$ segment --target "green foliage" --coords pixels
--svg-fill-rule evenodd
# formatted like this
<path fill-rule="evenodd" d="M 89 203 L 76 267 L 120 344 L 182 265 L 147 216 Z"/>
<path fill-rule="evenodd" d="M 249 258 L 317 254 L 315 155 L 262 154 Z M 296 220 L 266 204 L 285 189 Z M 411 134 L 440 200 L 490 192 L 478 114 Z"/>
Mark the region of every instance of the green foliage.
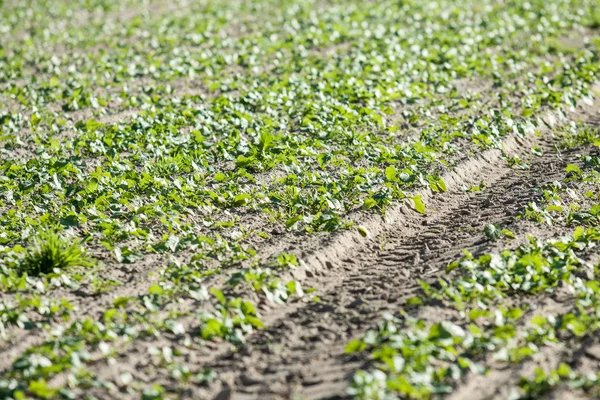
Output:
<path fill-rule="evenodd" d="M 43 274 L 48 274 L 57 271 L 65 270 L 72 267 L 89 267 L 94 265 L 94 261 L 87 253 L 78 239 L 66 237 L 48 229 L 34 237 L 21 264 L 21 270 L 31 275 L 36 276 Z"/>
<path fill-rule="evenodd" d="M 566 148 L 574 148 L 578 146 L 593 144 L 600 142 L 600 134 L 598 129 L 587 125 L 582 124 L 580 125 L 572 124 L 559 130 L 559 136 L 561 140 L 560 146 Z"/>
<path fill-rule="evenodd" d="M 427 1 L 324 2 L 316 14 L 314 1 L 270 2 L 192 2 L 177 10 L 156 7 L 148 14 L 145 0 L 88 0 L 80 2 L 11 2 L 0 7 L 3 39 L 0 51 L 0 290 L 8 300 L 0 311 L 0 333 L 4 339 L 17 329 L 43 328 L 50 340 L 22 351 L 0 379 L 0 397 L 75 397 L 82 388 L 109 388 L 86 367 L 124 351 L 125 344 L 169 334 L 186 344 L 223 339 L 239 345 L 262 324 L 253 300 L 280 304 L 304 296 L 300 282 L 283 277 L 301 264 L 294 254 L 269 253 L 283 236 L 297 238 L 355 228 L 364 238 L 373 234 L 358 224 L 365 212 L 381 215 L 405 203 L 419 214 L 430 212 L 416 191 L 430 190 L 432 198 L 448 196 L 444 178 L 460 162 L 488 149 L 502 149 L 505 138 L 543 133 L 538 124 L 547 110 L 561 113 L 581 101 L 590 102 L 590 88 L 599 72 L 597 40 L 580 40 L 581 47 L 564 45 L 562 38 L 597 26 L 598 6 L 591 0 L 518 2 Z M 206 384 L 214 379 L 212 371 L 190 371 L 176 348 L 166 347 L 153 353 L 163 386 L 141 388 L 131 375 L 123 380 L 123 392 L 148 398 L 178 397 L 167 382 Z M 533 221 L 594 226 L 598 220 L 598 208 L 567 201 L 561 189 L 549 189 L 523 215 Z M 570 171 L 568 185 L 589 184 L 586 200 L 597 200 L 598 157 L 590 153 Z M 384 397 L 390 383 L 378 372 L 368 372 L 355 378 L 356 395 L 371 398 Z M 420 327 L 425 340 L 436 345 L 451 341 L 456 350 L 465 344 L 452 326 L 444 324 L 432 329 Z M 597 143 L 597 131 L 578 125 L 558 129 L 566 146 Z M 98 301 L 94 318 L 71 317 L 72 304 L 54 297 L 62 287 L 86 304 Z M 434 375 L 429 384 L 415 388 L 414 395 L 448 390 L 448 381 Z M 513 168 L 528 169 L 527 160 L 505 156 Z M 74 236 L 42 232 L 45 226 L 63 227 Z M 510 233 L 495 226 L 486 233 L 492 240 Z M 131 281 L 141 283 L 127 296 L 117 292 Z M 541 286 L 550 290 L 558 277 L 547 273 Z M 480 192 L 487 188 L 483 182 L 464 191 Z M 97 266 L 84 247 L 104 262 Z M 405 388 L 405 381 L 395 380 L 391 387 Z M 588 325 L 572 321 L 578 333 Z M 190 330 L 181 319 L 198 323 Z M 35 238 L 27 249 L 23 244 L 32 234 Z M 440 374 L 455 374 L 457 369 L 443 369 Z M 381 355 L 387 364 L 401 361 Z M 471 259 L 486 271 L 490 265 Z M 502 266 L 510 273 L 510 259 Z M 536 147 L 531 155 L 544 156 Z M 544 267 L 555 264 L 546 258 Z"/>

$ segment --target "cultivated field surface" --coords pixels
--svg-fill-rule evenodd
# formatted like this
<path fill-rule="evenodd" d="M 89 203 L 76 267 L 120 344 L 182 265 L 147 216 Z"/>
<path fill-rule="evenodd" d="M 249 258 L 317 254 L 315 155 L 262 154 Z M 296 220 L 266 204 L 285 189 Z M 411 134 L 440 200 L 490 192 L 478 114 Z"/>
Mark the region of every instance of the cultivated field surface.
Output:
<path fill-rule="evenodd" d="M 0 0 L 0 399 L 258 399 L 584 399 L 600 395 L 600 0 Z"/>

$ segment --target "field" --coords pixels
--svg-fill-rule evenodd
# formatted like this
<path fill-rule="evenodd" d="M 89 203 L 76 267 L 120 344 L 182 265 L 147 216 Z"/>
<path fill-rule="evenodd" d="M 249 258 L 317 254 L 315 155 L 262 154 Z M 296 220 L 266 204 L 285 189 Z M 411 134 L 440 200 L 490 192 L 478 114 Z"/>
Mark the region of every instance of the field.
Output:
<path fill-rule="evenodd" d="M 0 0 L 0 399 L 373 399 L 580 399 L 600 396 L 600 5 L 599 0 L 229 0 Z"/>

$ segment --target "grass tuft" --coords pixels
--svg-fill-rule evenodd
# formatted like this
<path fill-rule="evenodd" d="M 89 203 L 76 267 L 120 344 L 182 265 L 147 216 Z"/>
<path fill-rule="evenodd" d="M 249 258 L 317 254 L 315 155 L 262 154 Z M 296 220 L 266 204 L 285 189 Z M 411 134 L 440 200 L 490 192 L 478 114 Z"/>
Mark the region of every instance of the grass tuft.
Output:
<path fill-rule="evenodd" d="M 52 272 L 78 266 L 86 267 L 94 264 L 93 259 L 88 255 L 78 239 L 67 238 L 53 231 L 46 231 L 37 235 L 34 239 L 23 261 L 22 267 L 23 271 L 35 276 L 42 274 L 47 274 Z"/>

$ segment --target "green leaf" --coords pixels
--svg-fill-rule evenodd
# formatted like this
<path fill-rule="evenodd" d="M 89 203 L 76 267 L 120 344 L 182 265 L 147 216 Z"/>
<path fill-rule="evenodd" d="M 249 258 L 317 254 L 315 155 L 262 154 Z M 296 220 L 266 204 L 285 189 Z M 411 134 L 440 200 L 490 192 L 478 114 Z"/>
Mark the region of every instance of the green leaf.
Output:
<path fill-rule="evenodd" d="M 496 240 L 500 238 L 500 233 L 501 233 L 497 225 L 493 224 L 487 224 L 484 228 L 484 233 L 486 237 L 490 240 Z"/>
<path fill-rule="evenodd" d="M 385 170 L 385 175 L 387 180 L 390 181 L 395 181 L 396 179 L 397 170 L 395 166 L 388 166 Z"/>
<path fill-rule="evenodd" d="M 510 230 L 507 228 L 502 228 L 501 230 L 501 234 L 511 239 L 515 239 L 516 237 L 514 233 Z"/>
<path fill-rule="evenodd" d="M 226 299 L 223 293 L 219 290 L 215 288 L 211 288 L 210 291 L 217 299 L 218 300 L 220 304 L 225 305 L 226 301 Z"/>
<path fill-rule="evenodd" d="M 153 284 L 149 289 L 149 293 L 152 294 L 161 295 L 164 293 L 164 289 L 159 285 L 157 284 Z"/>
<path fill-rule="evenodd" d="M 576 165 L 572 164 L 568 164 L 566 168 L 565 169 L 567 173 L 573 172 L 574 173 L 579 174 L 582 172 L 580 168 Z"/>
<path fill-rule="evenodd" d="M 412 197 L 411 197 L 413 204 L 413 206 L 414 210 L 422 214 L 425 214 L 425 206 L 422 200 L 422 196 L 420 195 L 416 195 Z"/>
<path fill-rule="evenodd" d="M 220 337 L 223 324 L 219 321 L 213 318 L 204 321 L 204 322 L 200 329 L 201 337 L 206 340 L 210 340 L 214 337 Z"/>
<path fill-rule="evenodd" d="M 46 382 L 42 379 L 37 380 L 29 382 L 29 391 L 38 397 L 46 399 L 49 398 L 54 397 L 57 392 L 57 389 L 49 388 Z"/>
<path fill-rule="evenodd" d="M 124 308 L 129 302 L 133 300 L 133 298 L 129 297 L 117 297 L 113 302 L 114 306 L 117 308 Z"/>
<path fill-rule="evenodd" d="M 223 173 L 220 172 L 214 175 L 213 179 L 218 182 L 222 182 L 226 180 L 227 178 L 227 176 Z"/>
<path fill-rule="evenodd" d="M 180 241 L 179 237 L 175 235 L 170 235 L 165 243 L 165 246 L 173 252 L 175 252 Z"/>
<path fill-rule="evenodd" d="M 366 198 L 363 202 L 362 208 L 363 210 L 367 210 L 372 208 L 377 205 L 377 201 L 372 198 Z"/>
<path fill-rule="evenodd" d="M 362 226 L 358 226 L 357 229 L 357 230 L 361 236 L 366 237 L 368 237 L 369 234 L 366 228 Z"/>
<path fill-rule="evenodd" d="M 288 229 L 292 229 L 298 222 L 303 220 L 303 215 L 298 215 L 288 219 L 285 224 L 286 228 Z"/>
<path fill-rule="evenodd" d="M 345 353 L 348 353 L 346 354 L 362 351 L 366 349 L 366 344 L 361 340 L 356 340 L 356 339 L 351 341 L 346 345 L 345 349 Z"/>
<path fill-rule="evenodd" d="M 86 191 L 89 193 L 94 193 L 98 188 L 98 181 L 95 179 L 93 179 L 89 181 L 86 186 Z"/>
<path fill-rule="evenodd" d="M 236 196 L 235 195 L 234 201 L 233 203 L 235 207 L 239 207 L 247 205 L 251 198 L 250 194 L 244 193 Z"/>

